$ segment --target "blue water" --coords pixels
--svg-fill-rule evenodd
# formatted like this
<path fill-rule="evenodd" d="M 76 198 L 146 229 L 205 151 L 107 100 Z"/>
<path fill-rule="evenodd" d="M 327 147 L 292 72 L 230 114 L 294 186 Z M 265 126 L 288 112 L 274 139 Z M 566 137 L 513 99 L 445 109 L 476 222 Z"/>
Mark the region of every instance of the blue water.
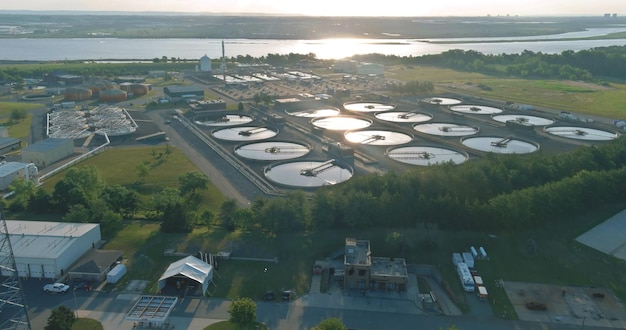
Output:
<path fill-rule="evenodd" d="M 568 50 L 576 51 L 598 47 L 618 45 L 626 45 L 626 39 L 590 40 L 555 40 L 555 38 L 588 37 L 626 30 L 625 28 L 590 29 L 586 31 L 559 35 L 545 36 L 503 38 L 439 39 L 424 40 L 408 39 L 338 39 L 304 40 L 244 39 L 224 39 L 226 57 L 247 56 L 258 57 L 270 54 L 285 54 L 292 53 L 303 54 L 314 53 L 319 59 L 337 59 L 359 54 L 375 53 L 402 56 L 418 56 L 430 54 L 438 54 L 451 49 L 473 50 L 486 54 L 516 54 L 526 50 L 551 54 L 558 53 Z M 213 59 L 222 58 L 221 39 L 128 39 L 106 38 L 76 38 L 42 39 L 20 38 L 22 39 L 0 39 L 0 60 L 31 60 L 35 61 L 64 60 L 135 59 L 150 59 L 164 56 L 188 59 L 197 59 L 206 54 Z M 448 43 L 434 43 L 429 41 L 444 41 Z M 507 40 L 499 42 L 486 42 L 495 40 Z M 465 43 L 459 41 L 471 41 Z"/>

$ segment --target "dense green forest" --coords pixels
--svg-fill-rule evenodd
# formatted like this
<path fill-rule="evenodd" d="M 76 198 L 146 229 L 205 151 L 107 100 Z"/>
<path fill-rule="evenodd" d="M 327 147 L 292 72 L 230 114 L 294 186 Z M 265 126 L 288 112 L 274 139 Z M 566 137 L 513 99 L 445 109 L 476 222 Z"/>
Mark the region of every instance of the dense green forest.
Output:
<path fill-rule="evenodd" d="M 527 78 L 547 78 L 590 81 L 596 79 L 610 78 L 623 79 L 626 75 L 626 46 L 612 46 L 610 47 L 601 47 L 575 52 L 570 50 L 557 54 L 546 54 L 539 52 L 525 51 L 519 54 L 510 54 L 488 55 L 474 51 L 450 50 L 440 54 L 415 57 L 410 56 L 404 57 L 375 54 L 353 56 L 354 60 L 391 64 L 416 65 L 434 66 L 459 70 L 477 72 L 494 75 L 508 75 Z"/>

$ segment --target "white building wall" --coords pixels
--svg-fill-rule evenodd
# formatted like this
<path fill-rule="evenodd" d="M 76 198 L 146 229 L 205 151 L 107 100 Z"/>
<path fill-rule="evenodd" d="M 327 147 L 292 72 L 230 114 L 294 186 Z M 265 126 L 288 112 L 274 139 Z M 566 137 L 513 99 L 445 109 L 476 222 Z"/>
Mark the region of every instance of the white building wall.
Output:
<path fill-rule="evenodd" d="M 31 150 L 27 147 L 22 150 L 22 161 L 24 162 L 33 163 L 38 166 L 45 166 L 49 165 L 74 153 L 74 143 L 72 139 L 65 139 L 66 141 L 62 143 L 55 144 L 54 146 L 44 150 Z"/>
<path fill-rule="evenodd" d="M 90 249 L 94 248 L 101 239 L 100 226 L 97 225 L 80 237 L 75 237 L 67 236 L 60 244 L 67 244 L 63 253 L 55 259 L 45 258 L 33 258 L 21 257 L 15 256 L 19 276 L 23 277 L 38 278 L 60 278 L 68 272 L 71 265 Z"/>
<path fill-rule="evenodd" d="M 211 69 L 211 59 L 206 55 L 204 55 L 200 60 L 200 71 L 207 72 L 213 71 Z"/>

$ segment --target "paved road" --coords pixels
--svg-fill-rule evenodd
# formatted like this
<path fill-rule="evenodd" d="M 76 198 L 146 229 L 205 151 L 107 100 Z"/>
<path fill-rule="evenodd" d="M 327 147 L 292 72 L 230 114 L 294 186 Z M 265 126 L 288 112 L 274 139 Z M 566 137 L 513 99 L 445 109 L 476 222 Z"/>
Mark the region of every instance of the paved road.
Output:
<path fill-rule="evenodd" d="M 257 302 L 257 319 L 267 325 L 270 329 L 281 330 L 309 329 L 325 319 L 338 316 L 349 327 L 355 329 L 381 329 L 390 330 L 421 329 L 446 329 L 453 325 L 462 330 L 566 330 L 581 329 L 581 325 L 567 325 L 555 323 L 547 323 L 503 320 L 493 317 L 455 316 L 444 316 L 424 314 L 406 301 L 402 303 L 394 302 L 388 299 L 348 297 L 342 295 L 308 294 L 290 303 Z M 124 320 L 125 314 L 134 304 L 136 295 L 94 292 L 77 297 L 76 303 L 68 293 L 60 303 L 72 308 L 77 304 L 79 317 L 97 318 L 103 325 L 105 330 L 132 329 L 132 322 Z M 201 329 L 212 323 L 228 319 L 229 300 L 206 298 L 182 298 L 168 320 L 177 329 Z M 29 312 L 33 329 L 43 329 L 50 312 L 50 308 L 32 307 Z M 607 328 L 585 326 L 584 329 L 594 329 L 598 330 Z"/>
<path fill-rule="evenodd" d="M 256 197 L 263 194 L 235 169 L 201 141 L 194 135 L 185 128 L 177 120 L 172 120 L 170 124 L 165 124 L 165 119 L 172 119 L 169 115 L 173 110 L 154 110 L 146 112 L 148 116 L 166 133 L 170 140 L 170 144 L 178 148 L 198 167 L 200 171 L 207 175 L 212 183 L 228 198 L 234 198 L 242 206 L 246 206 Z"/>

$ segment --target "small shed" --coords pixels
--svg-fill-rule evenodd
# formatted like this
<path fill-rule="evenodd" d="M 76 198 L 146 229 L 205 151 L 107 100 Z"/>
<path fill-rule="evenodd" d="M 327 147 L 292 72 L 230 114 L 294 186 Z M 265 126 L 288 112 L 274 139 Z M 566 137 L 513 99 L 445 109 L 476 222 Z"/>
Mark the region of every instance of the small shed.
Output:
<path fill-rule="evenodd" d="M 159 290 L 163 289 L 166 285 L 168 279 L 174 277 L 183 277 L 194 281 L 198 283 L 202 286 L 203 293 L 205 293 L 208 289 L 213 277 L 213 267 L 209 264 L 195 257 L 190 255 L 171 264 L 159 279 L 158 284 Z"/>

